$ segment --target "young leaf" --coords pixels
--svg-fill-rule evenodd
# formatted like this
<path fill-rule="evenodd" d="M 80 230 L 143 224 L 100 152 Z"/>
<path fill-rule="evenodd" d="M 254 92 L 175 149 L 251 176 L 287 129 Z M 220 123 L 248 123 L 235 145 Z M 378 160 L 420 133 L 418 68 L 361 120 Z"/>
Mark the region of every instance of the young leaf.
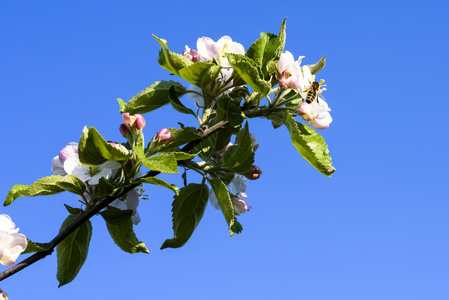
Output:
<path fill-rule="evenodd" d="M 38 243 L 33 242 L 27 238 L 27 247 L 22 254 L 24 254 L 36 252 L 40 252 L 45 251 L 51 248 L 51 243 Z"/>
<path fill-rule="evenodd" d="M 55 184 L 59 187 L 66 191 L 79 195 L 83 195 L 86 189 L 86 186 L 82 180 L 77 177 L 73 175 L 69 174 L 69 175 L 64 176 L 61 181 L 57 181 Z"/>
<path fill-rule="evenodd" d="M 10 205 L 14 200 L 20 197 L 30 197 L 46 195 L 51 195 L 59 193 L 64 191 L 64 189 L 58 186 L 57 183 L 63 180 L 63 176 L 56 175 L 52 176 L 46 177 L 37 180 L 31 185 L 14 185 L 10 190 L 3 205 L 6 206 Z"/>
<path fill-rule="evenodd" d="M 132 150 L 137 156 L 140 161 L 148 168 L 154 171 L 158 171 L 163 173 L 176 174 L 178 173 L 178 169 L 176 155 L 170 152 L 165 152 L 158 155 L 147 158 L 145 155 L 143 148 L 143 141 L 141 140 L 137 142 L 136 147 Z"/>
<path fill-rule="evenodd" d="M 226 185 L 222 180 L 215 178 L 211 179 L 213 180 L 209 180 L 209 182 L 214 191 L 222 212 L 227 222 L 229 231 L 231 236 L 238 232 L 233 231 L 233 228 L 236 221 L 233 205 L 229 193 L 229 191 Z"/>
<path fill-rule="evenodd" d="M 72 281 L 79 272 L 87 257 L 92 231 L 92 226 L 90 220 L 88 220 L 79 227 L 61 242 L 57 247 L 57 260 L 58 264 L 57 273 L 57 278 L 59 282 L 58 288 Z M 68 226 L 76 220 L 77 215 L 69 215 L 63 223 L 60 232 L 61 232 Z"/>
<path fill-rule="evenodd" d="M 197 62 L 180 70 L 179 73 L 182 78 L 188 82 L 202 88 L 213 82 L 217 78 L 220 73 L 222 67 L 213 63 L 207 62 Z"/>
<path fill-rule="evenodd" d="M 146 177 L 148 178 L 143 178 L 139 180 L 139 182 L 144 183 L 154 184 L 159 186 L 167 188 L 171 190 L 177 195 L 179 194 L 179 188 L 175 185 L 170 184 L 167 182 L 159 178 L 155 177 Z"/>
<path fill-rule="evenodd" d="M 245 56 L 237 54 L 227 53 L 227 57 L 230 64 L 232 65 L 234 69 L 245 82 L 256 91 L 262 94 L 263 98 L 270 92 L 271 86 L 270 82 L 263 80 L 263 74 L 261 74 L 257 65 L 253 60 Z"/>
<path fill-rule="evenodd" d="M 99 133 L 93 126 L 89 128 L 85 127 L 81 138 L 79 144 L 78 155 L 81 163 L 89 165 L 98 165 L 103 163 L 108 160 L 119 161 L 123 161 L 129 159 L 131 156 L 131 154 L 113 146 L 108 143 Z"/>
<path fill-rule="evenodd" d="M 313 75 L 320 71 L 325 65 L 326 56 L 323 56 L 317 63 L 317 64 L 309 66 L 310 68 L 311 74 Z"/>
<path fill-rule="evenodd" d="M 323 137 L 313 129 L 304 124 L 296 122 L 291 113 L 287 113 L 287 117 L 285 123 L 290 133 L 292 142 L 300 154 L 304 158 L 315 168 L 323 174 L 330 177 L 335 170 L 332 164 L 328 149 Z"/>
<path fill-rule="evenodd" d="M 276 57 L 276 53 L 280 45 L 279 38 L 275 35 L 271 33 L 262 33 L 260 38 L 254 43 L 251 46 L 248 50 L 245 55 L 253 60 L 261 69 L 263 73 L 263 78 L 268 79 L 269 77 L 268 67 L 266 65 L 268 62 Z"/>
<path fill-rule="evenodd" d="M 246 172 L 251 167 L 254 162 L 254 152 L 251 144 L 251 140 L 248 128 L 248 124 L 246 123 L 244 128 L 237 133 L 236 141 L 236 145 L 230 146 L 223 156 L 223 163 L 225 167 L 237 173 L 242 174 Z"/>
<path fill-rule="evenodd" d="M 196 114 L 190 109 L 184 106 L 179 99 L 176 94 L 176 92 L 174 88 L 172 86 L 169 90 L 169 98 L 171 105 L 172 103 L 173 108 L 179 112 L 186 114 L 191 114 L 196 117 Z"/>
<path fill-rule="evenodd" d="M 114 207 L 108 206 L 106 210 L 100 213 L 106 222 L 107 228 L 114 242 L 124 251 L 132 254 L 135 253 L 145 253 L 149 254 L 149 251 L 143 242 L 139 241 L 136 236 L 133 230 L 133 224 L 131 220 L 132 210 L 121 210 Z"/>
<path fill-rule="evenodd" d="M 180 70 L 192 64 L 192 62 L 186 57 L 178 53 L 170 52 L 167 46 L 167 41 L 159 38 L 154 35 L 152 36 L 158 41 L 162 48 L 159 53 L 159 57 L 158 61 L 161 66 L 165 69 L 171 72 L 176 75 L 180 76 L 179 71 Z"/>
<path fill-rule="evenodd" d="M 193 184 L 193 183 L 181 189 L 179 195 L 174 197 L 172 212 L 173 212 L 173 225 L 174 237 L 165 241 L 161 247 L 161 249 L 168 248 L 178 248 L 184 245 L 190 237 L 199 223 L 204 213 L 208 198 L 208 187 L 204 184 Z"/>
<path fill-rule="evenodd" d="M 287 18 L 285 18 L 282 23 L 280 29 L 278 36 L 280 44 L 277 53 L 279 54 L 277 55 L 279 58 L 283 51 L 285 46 L 286 36 L 286 22 Z"/>
<path fill-rule="evenodd" d="M 120 113 L 124 113 L 126 112 L 125 108 L 126 106 L 126 102 L 119 98 L 115 99 L 118 101 L 119 105 Z"/>
<path fill-rule="evenodd" d="M 172 87 L 174 87 L 177 96 L 180 97 L 186 93 L 186 91 L 183 86 L 179 83 L 174 81 L 161 81 L 155 83 L 130 99 L 124 106 L 122 110 L 122 104 L 120 104 L 121 110 L 120 112 L 123 113 L 127 112 L 131 114 L 142 114 L 150 112 L 159 108 L 169 103 L 168 90 Z"/>

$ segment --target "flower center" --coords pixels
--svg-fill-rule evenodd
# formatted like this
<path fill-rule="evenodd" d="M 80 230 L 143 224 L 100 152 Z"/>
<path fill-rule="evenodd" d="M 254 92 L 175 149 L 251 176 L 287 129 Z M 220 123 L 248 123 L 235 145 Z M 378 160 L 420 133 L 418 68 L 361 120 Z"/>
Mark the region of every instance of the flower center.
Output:
<path fill-rule="evenodd" d="M 221 57 L 223 57 L 224 54 L 228 52 L 228 44 L 225 43 L 220 51 L 219 47 L 218 49 Z"/>
<path fill-rule="evenodd" d="M 89 175 L 92 177 L 101 172 L 101 171 L 98 167 L 92 166 L 90 167 L 89 168 Z"/>

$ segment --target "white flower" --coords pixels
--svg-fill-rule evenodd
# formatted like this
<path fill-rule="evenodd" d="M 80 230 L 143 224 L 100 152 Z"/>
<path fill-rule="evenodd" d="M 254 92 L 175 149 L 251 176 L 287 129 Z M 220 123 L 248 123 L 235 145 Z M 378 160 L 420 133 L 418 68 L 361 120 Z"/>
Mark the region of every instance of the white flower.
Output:
<path fill-rule="evenodd" d="M 309 122 L 311 126 L 317 129 L 322 129 L 327 128 L 332 121 L 332 118 L 329 112 L 330 110 L 326 102 L 322 98 L 318 98 L 318 101 L 314 101 L 310 104 L 306 103 L 307 102 L 302 102 L 297 111 L 298 115 L 300 115 L 304 120 Z"/>
<path fill-rule="evenodd" d="M 119 199 L 116 200 L 111 203 L 110 206 L 123 210 L 131 210 L 133 211 L 131 220 L 136 226 L 141 220 L 140 216 L 137 210 L 140 200 L 139 196 L 136 190 L 137 189 L 133 189 L 127 193 L 126 200 L 123 201 Z"/>
<path fill-rule="evenodd" d="M 222 68 L 220 78 L 221 82 L 225 84 L 231 76 L 233 71 L 232 67 L 229 63 L 227 58 L 224 57 L 226 53 L 231 53 L 244 55 L 245 51 L 244 47 L 239 43 L 232 41 L 232 38 L 228 36 L 224 36 L 215 43 L 211 38 L 207 37 L 202 37 L 197 40 L 197 52 L 199 55 L 201 61 L 212 61 L 214 58 L 221 62 Z M 188 93 L 189 98 L 193 100 L 198 107 L 204 107 L 204 101 L 203 97 L 195 93 Z M 197 91 L 198 93 L 202 94 L 201 89 L 191 84 L 189 88 L 191 90 Z M 233 81 L 230 81 L 226 86 L 231 86 Z M 233 89 L 229 89 L 227 92 L 231 91 Z"/>
<path fill-rule="evenodd" d="M 249 206 L 245 200 L 236 196 L 232 196 L 231 199 L 234 209 L 234 213 L 235 215 L 239 215 L 247 211 L 249 211 L 253 208 L 250 206 Z"/>
<path fill-rule="evenodd" d="M 78 155 L 78 144 L 73 142 L 68 144 L 65 148 L 61 150 L 59 156 L 54 157 L 52 164 L 52 170 L 54 174 L 63 176 L 70 174 L 75 176 L 91 185 L 97 185 L 101 177 L 108 179 L 115 174 L 116 171 L 122 167 L 118 162 L 110 161 L 106 161 L 105 163 L 95 166 L 83 165 L 80 161 Z"/>
<path fill-rule="evenodd" d="M 17 233 L 20 228 L 15 228 L 15 224 L 14 224 L 9 216 L 3 213 L 0 217 L 0 264 L 8 266 L 14 264 L 20 254 L 26 249 L 27 245 L 27 240 L 25 235 Z"/>
<path fill-rule="evenodd" d="M 243 176 L 235 176 L 233 180 L 231 181 L 232 185 L 232 189 L 234 193 L 239 195 L 244 198 L 247 198 L 246 191 L 246 179 L 243 178 Z"/>
<path fill-rule="evenodd" d="M 303 83 L 303 77 L 300 66 L 301 61 L 304 56 L 300 56 L 296 62 L 293 56 L 289 51 L 285 51 L 287 52 L 281 54 L 280 58 L 276 66 L 280 76 L 279 81 L 279 86 L 284 89 L 288 88 L 301 90 Z"/>

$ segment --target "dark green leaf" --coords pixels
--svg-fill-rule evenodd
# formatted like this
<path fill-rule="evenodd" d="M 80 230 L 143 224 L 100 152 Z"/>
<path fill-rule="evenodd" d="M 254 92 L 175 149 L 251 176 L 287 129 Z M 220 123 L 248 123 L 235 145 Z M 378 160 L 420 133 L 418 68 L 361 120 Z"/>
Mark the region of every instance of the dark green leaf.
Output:
<path fill-rule="evenodd" d="M 231 98 L 228 94 L 224 94 L 217 102 L 216 108 L 217 112 L 217 120 L 225 120 L 229 121 L 229 125 L 233 127 L 239 127 L 244 120 L 239 106 L 239 102 Z"/>
<path fill-rule="evenodd" d="M 115 195 L 119 195 L 123 189 L 123 187 L 119 187 L 117 188 L 109 181 L 103 177 L 99 178 L 99 183 L 96 187 L 95 194 L 95 196 L 100 198 L 103 197 L 111 196 Z"/>
<path fill-rule="evenodd" d="M 254 43 L 251 46 L 248 50 L 245 55 L 253 60 L 261 69 L 263 73 L 263 78 L 268 79 L 269 77 L 269 70 L 268 66 L 266 66 L 268 62 L 276 57 L 276 52 L 280 46 L 279 40 L 277 36 L 271 33 L 262 33 L 260 38 Z"/>
<path fill-rule="evenodd" d="M 266 115 L 266 118 L 271 120 L 272 121 L 272 125 L 275 129 L 285 124 L 286 117 L 287 113 L 287 109 L 283 107 L 278 107 L 274 109 L 272 109 L 268 112 L 270 113 Z"/>
<path fill-rule="evenodd" d="M 176 92 L 174 88 L 173 87 L 169 89 L 169 98 L 171 105 L 172 103 L 173 108 L 179 112 L 186 114 L 191 114 L 196 117 L 196 114 L 190 109 L 184 106 L 179 99 L 176 94 Z"/>
<path fill-rule="evenodd" d="M 167 41 L 159 38 L 154 35 L 152 36 L 158 41 L 162 48 L 160 52 L 158 61 L 161 66 L 165 69 L 171 72 L 176 75 L 180 76 L 179 71 L 180 70 L 192 64 L 192 62 L 186 57 L 178 53 L 170 52 L 167 46 Z"/>
<path fill-rule="evenodd" d="M 32 185 L 14 185 L 10 190 L 3 205 L 6 206 L 10 205 L 14 200 L 20 197 L 30 197 L 46 195 L 51 195 L 59 193 L 64 191 L 64 189 L 55 184 L 63 180 L 63 176 L 55 175 L 53 176 L 45 177 L 41 179 L 36 180 Z"/>
<path fill-rule="evenodd" d="M 131 220 L 132 210 L 121 210 L 114 207 L 108 206 L 106 210 L 100 213 L 106 222 L 107 228 L 112 238 L 117 245 L 124 251 L 132 254 L 135 253 L 145 253 L 149 254 L 148 250 L 144 243 L 138 240 L 133 230 L 133 224 Z"/>
<path fill-rule="evenodd" d="M 323 56 L 317 63 L 317 64 L 309 66 L 310 68 L 311 74 L 313 75 L 320 71 L 325 65 L 325 62 L 326 56 Z"/>
<path fill-rule="evenodd" d="M 323 174 L 330 177 L 335 170 L 332 164 L 328 149 L 323 137 L 313 129 L 304 124 L 296 122 L 291 113 L 287 113 L 286 125 L 290 133 L 292 142 L 300 154 L 304 158 L 315 168 Z"/>
<path fill-rule="evenodd" d="M 83 212 L 82 209 L 76 208 L 74 208 L 66 204 L 64 204 L 64 205 L 69 213 L 73 215 L 77 215 L 82 213 Z"/>
<path fill-rule="evenodd" d="M 154 184 L 159 186 L 167 188 L 173 191 L 176 195 L 179 194 L 179 188 L 175 185 L 170 184 L 167 182 L 159 178 L 155 177 L 146 177 L 148 178 L 143 178 L 139 180 L 139 182 L 144 183 Z"/>
<path fill-rule="evenodd" d="M 248 124 L 246 123 L 244 128 L 237 134 L 236 141 L 236 145 L 230 146 L 223 156 L 223 163 L 225 167 L 235 172 L 240 174 L 244 174 L 251 167 L 254 162 L 254 152 L 252 146 L 248 128 Z"/>
<path fill-rule="evenodd" d="M 264 97 L 270 92 L 271 86 L 270 82 L 263 80 L 263 75 L 255 62 L 251 59 L 245 56 L 237 54 L 227 53 L 227 57 L 230 64 L 232 65 L 234 69 L 245 82 L 256 91 L 262 94 L 262 97 Z"/>
<path fill-rule="evenodd" d="M 51 248 L 51 243 L 37 243 L 33 242 L 27 238 L 27 247 L 24 252 L 21 253 L 24 254 L 36 252 L 40 252 L 45 251 Z"/>
<path fill-rule="evenodd" d="M 92 231 L 92 226 L 90 220 L 88 220 L 82 224 L 73 232 L 60 243 L 57 247 L 57 263 L 58 261 L 57 277 L 60 287 L 72 281 L 77 275 L 84 263 L 87 257 Z M 75 221 L 78 215 L 69 215 L 63 223 L 60 232 Z"/>
<path fill-rule="evenodd" d="M 127 112 L 131 114 L 142 114 L 150 112 L 159 108 L 169 103 L 168 90 L 172 87 L 174 88 L 177 96 L 180 97 L 186 93 L 186 91 L 183 86 L 179 83 L 174 81 L 161 81 L 155 83 L 130 99 L 126 104 L 121 112 L 122 113 Z"/>
<path fill-rule="evenodd" d="M 230 196 L 229 191 L 226 185 L 221 179 L 214 178 L 209 181 L 218 201 L 219 205 L 228 225 L 228 228 L 231 236 L 238 232 L 232 231 L 236 220 L 235 218 L 233 205 Z"/>
<path fill-rule="evenodd" d="M 161 249 L 168 248 L 178 248 L 182 246 L 187 242 L 202 218 L 208 199 L 208 187 L 204 184 L 193 184 L 193 183 L 181 189 L 179 195 L 174 197 L 172 212 L 173 212 L 173 223 L 174 237 L 165 241 L 161 247 Z"/>

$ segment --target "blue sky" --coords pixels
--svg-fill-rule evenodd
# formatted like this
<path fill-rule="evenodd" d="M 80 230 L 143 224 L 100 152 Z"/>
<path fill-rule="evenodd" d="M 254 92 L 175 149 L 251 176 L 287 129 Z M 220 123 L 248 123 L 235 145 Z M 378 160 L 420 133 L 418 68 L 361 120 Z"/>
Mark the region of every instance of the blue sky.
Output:
<path fill-rule="evenodd" d="M 327 141 L 336 171 L 331 179 L 322 175 L 301 158 L 292 145 L 286 128 L 273 129 L 267 120 L 256 120 L 249 125 L 260 143 L 255 162 L 264 171 L 260 180 L 248 182 L 248 202 L 254 209 L 238 218 L 245 228 L 242 234 L 230 238 L 221 213 L 208 205 L 203 219 L 189 242 L 181 249 L 158 250 L 164 240 L 171 237 L 171 191 L 153 187 L 147 190 L 150 199 L 139 206 L 142 221 L 136 228 L 137 236 L 149 247 L 150 255 L 128 255 L 113 244 L 100 217 L 93 218 L 93 235 L 87 260 L 76 280 L 58 290 L 56 276 L 56 255 L 48 257 L 0 284 L 12 299 L 105 299 L 109 298 L 188 299 L 449 299 L 449 217 L 446 151 L 449 143 L 446 120 L 448 87 L 447 3 L 442 1 L 363 1 L 290 1 L 270 3 L 233 1 L 225 2 L 164 1 L 154 4 L 147 1 L 46 2 L 22 1 L 0 4 L 0 98 L 3 104 L 3 133 L 0 156 L 3 160 L 0 192 L 4 197 L 13 184 L 31 184 L 34 180 L 51 174 L 51 160 L 67 143 L 79 140 L 84 126 L 95 126 L 107 139 L 122 141 L 118 127 L 122 123 L 115 98 L 128 99 L 156 81 L 174 79 L 157 64 L 159 46 L 150 33 L 167 40 L 171 51 L 182 52 L 186 44 L 195 49 L 197 37 L 208 36 L 215 40 L 226 34 L 248 48 L 261 31 L 277 33 L 283 19 L 288 16 L 286 49 L 296 56 L 305 55 L 304 63 L 311 64 L 327 54 L 327 65 L 319 74 L 327 83 L 326 97 L 334 120 L 329 128 L 321 132 Z M 56 235 L 66 215 L 63 203 L 76 205 L 76 199 L 68 193 L 49 197 L 22 198 L 0 212 L 9 214 L 23 233 L 32 240 L 46 242 Z M 164 127 L 175 126 L 178 121 L 194 126 L 194 121 L 167 108 L 146 115 L 148 137 Z M 164 176 L 168 181 L 177 182 L 176 176 Z"/>

